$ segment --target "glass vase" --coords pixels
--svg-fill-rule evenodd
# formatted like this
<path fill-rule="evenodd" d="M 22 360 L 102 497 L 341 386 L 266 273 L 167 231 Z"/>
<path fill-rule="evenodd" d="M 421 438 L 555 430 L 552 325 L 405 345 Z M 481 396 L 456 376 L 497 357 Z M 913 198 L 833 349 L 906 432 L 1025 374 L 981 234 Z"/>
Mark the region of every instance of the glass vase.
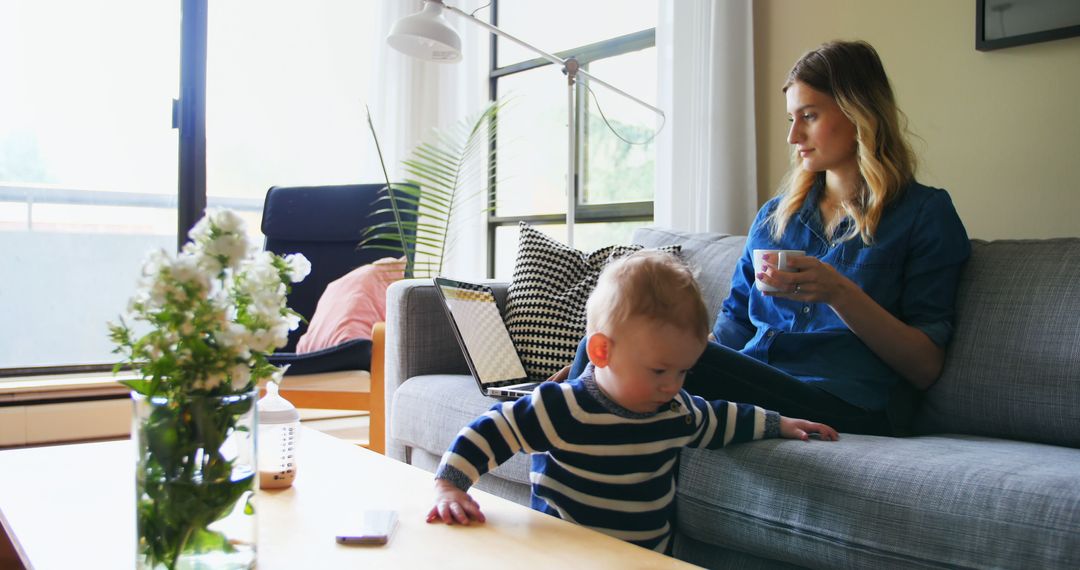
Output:
<path fill-rule="evenodd" d="M 254 390 L 243 394 L 215 397 L 149 397 L 133 392 L 134 409 L 133 432 L 137 452 L 136 479 L 136 516 L 137 522 L 136 567 L 142 569 L 247 569 L 255 566 L 257 529 L 252 501 L 255 489 L 255 408 L 258 392 Z"/>

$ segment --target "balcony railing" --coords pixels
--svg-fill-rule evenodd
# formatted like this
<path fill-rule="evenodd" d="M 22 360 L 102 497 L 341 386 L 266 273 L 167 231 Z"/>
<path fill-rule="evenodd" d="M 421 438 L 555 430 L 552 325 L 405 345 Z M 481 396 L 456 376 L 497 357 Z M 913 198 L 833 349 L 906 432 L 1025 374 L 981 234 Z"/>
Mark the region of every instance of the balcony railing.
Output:
<path fill-rule="evenodd" d="M 160 208 L 177 208 L 177 194 L 160 194 L 91 190 L 44 185 L 0 183 L 0 202 L 13 203 L 22 203 L 28 205 L 28 219 L 29 227 L 32 231 L 32 212 L 34 204 L 50 204 Z M 263 199 L 208 196 L 208 206 L 233 209 L 237 211 L 258 212 L 262 209 Z"/>
<path fill-rule="evenodd" d="M 0 283 L 0 312 L 21 325 L 0 333 L 0 380 L 14 376 L 81 373 L 109 370 L 112 358 L 105 332 L 105 322 L 122 312 L 128 290 L 135 284 L 131 275 L 145 253 L 154 247 L 175 248 L 176 238 L 168 211 L 177 209 L 177 195 L 94 190 L 49 185 L 0 183 L 0 203 L 7 211 L 5 231 L 0 231 L 0 242 L 23 265 L 18 273 L 9 275 Z M 259 239 L 258 220 L 263 204 L 262 198 L 209 197 L 210 207 L 227 207 L 247 217 L 252 239 Z M 44 205 L 75 207 L 74 218 L 70 212 L 55 221 L 55 210 L 46 214 Z M 139 212 L 105 213 L 102 208 L 143 209 L 160 212 L 154 216 L 139 216 Z M 59 300 L 77 300 L 67 310 L 56 310 Z M 164 229 L 147 223 L 147 218 L 161 219 L 164 214 Z M 25 207 L 25 226 L 20 211 L 12 221 L 12 208 Z"/>

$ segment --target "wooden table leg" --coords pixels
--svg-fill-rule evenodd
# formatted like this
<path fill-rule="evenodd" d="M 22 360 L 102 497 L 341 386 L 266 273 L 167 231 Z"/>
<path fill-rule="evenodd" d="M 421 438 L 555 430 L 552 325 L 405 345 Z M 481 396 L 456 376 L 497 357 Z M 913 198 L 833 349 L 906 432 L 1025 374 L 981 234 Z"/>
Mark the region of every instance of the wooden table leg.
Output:
<path fill-rule="evenodd" d="M 22 564 L 21 559 L 12 541 L 9 537 L 4 524 L 0 524 L 0 568 L 19 570 L 25 570 L 25 566 Z"/>

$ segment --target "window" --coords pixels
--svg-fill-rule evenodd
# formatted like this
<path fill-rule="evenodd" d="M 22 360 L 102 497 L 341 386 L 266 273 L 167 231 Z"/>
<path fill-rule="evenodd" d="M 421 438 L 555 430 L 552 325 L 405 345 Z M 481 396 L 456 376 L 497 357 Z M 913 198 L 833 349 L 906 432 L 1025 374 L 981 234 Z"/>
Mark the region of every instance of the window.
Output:
<path fill-rule="evenodd" d="M 315 0 L 301 4 L 287 0 L 176 1 L 114 0 L 104 3 L 75 0 L 7 0 L 0 4 L 0 217 L 0 243 L 8 257 L 0 284 L 0 375 L 66 371 L 75 368 L 108 368 L 115 360 L 105 323 L 124 312 L 146 253 L 155 248 L 174 249 L 187 228 L 177 221 L 200 217 L 199 203 L 236 209 L 246 217 L 251 235 L 261 241 L 259 222 L 264 194 L 271 185 L 311 185 L 351 183 L 382 178 L 374 159 L 366 160 L 370 143 L 365 114 L 377 3 L 348 0 Z M 187 118 L 206 123 L 206 152 L 195 149 L 172 128 L 172 102 L 182 91 L 193 112 Z M 206 81 L 181 84 L 181 59 L 207 68 Z M 184 170 L 207 173 L 188 186 L 178 174 L 178 149 Z M 207 14 L 205 30 L 192 24 L 199 18 L 181 17 L 183 12 Z"/>
<path fill-rule="evenodd" d="M 293 0 L 232 0 L 209 3 L 207 43 L 206 128 L 206 189 L 208 206 L 231 207 L 243 212 L 252 238 L 261 241 L 260 222 L 264 197 L 270 186 L 349 184 L 383 179 L 374 160 L 364 105 L 376 59 L 371 57 L 377 2 L 347 0 L 315 0 L 298 3 Z"/>
<path fill-rule="evenodd" d="M 566 241 L 568 107 L 566 81 L 561 69 L 513 43 L 496 38 L 494 63 L 490 74 L 492 95 L 510 100 L 499 119 L 496 153 L 496 182 L 492 188 L 495 206 L 487 224 L 490 248 L 489 273 L 502 280 L 510 277 L 517 247 L 517 224 L 523 220 L 561 241 Z M 652 137 L 661 120 L 652 111 L 596 83 L 589 89 L 579 88 L 574 105 L 579 175 L 574 203 L 574 246 L 583 250 L 613 243 L 627 243 L 634 228 L 652 220 L 655 150 Z M 656 67 L 655 28 L 658 9 L 656 0 L 573 2 L 563 0 L 540 3 L 500 2 L 494 1 L 493 18 L 501 29 L 561 58 L 575 57 L 586 71 L 645 102 L 656 100 Z"/>
<path fill-rule="evenodd" d="M 0 236 L 0 245 L 6 256 L 0 284 L 0 368 L 46 367 L 77 363 L 105 363 L 113 360 L 105 322 L 123 311 L 132 293 L 142 260 L 149 249 L 177 247 L 177 135 L 170 125 L 171 101 L 178 93 L 180 14 L 178 3 L 117 0 L 102 3 L 73 0 L 13 0 L 0 3 Z"/>

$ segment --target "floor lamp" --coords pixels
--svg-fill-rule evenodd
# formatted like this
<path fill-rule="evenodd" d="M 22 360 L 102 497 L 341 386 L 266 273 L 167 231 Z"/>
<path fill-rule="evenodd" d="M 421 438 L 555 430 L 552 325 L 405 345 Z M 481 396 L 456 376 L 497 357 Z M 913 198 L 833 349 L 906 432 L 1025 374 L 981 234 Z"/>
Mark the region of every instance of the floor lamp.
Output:
<path fill-rule="evenodd" d="M 488 30 L 492 33 L 537 54 L 562 68 L 567 77 L 568 131 L 567 212 L 566 217 L 568 245 L 573 246 L 573 230 L 576 201 L 577 162 L 576 157 L 576 122 L 575 107 L 577 80 L 578 76 L 602 85 L 647 108 L 664 118 L 663 111 L 607 83 L 579 68 L 577 60 L 573 58 L 562 59 L 523 41 L 506 32 L 440 0 L 426 0 L 422 11 L 403 18 L 396 22 L 387 38 L 388 45 L 407 55 L 429 61 L 447 63 L 457 63 L 462 58 L 460 37 L 447 23 L 443 15 L 444 10 L 449 11 Z"/>

